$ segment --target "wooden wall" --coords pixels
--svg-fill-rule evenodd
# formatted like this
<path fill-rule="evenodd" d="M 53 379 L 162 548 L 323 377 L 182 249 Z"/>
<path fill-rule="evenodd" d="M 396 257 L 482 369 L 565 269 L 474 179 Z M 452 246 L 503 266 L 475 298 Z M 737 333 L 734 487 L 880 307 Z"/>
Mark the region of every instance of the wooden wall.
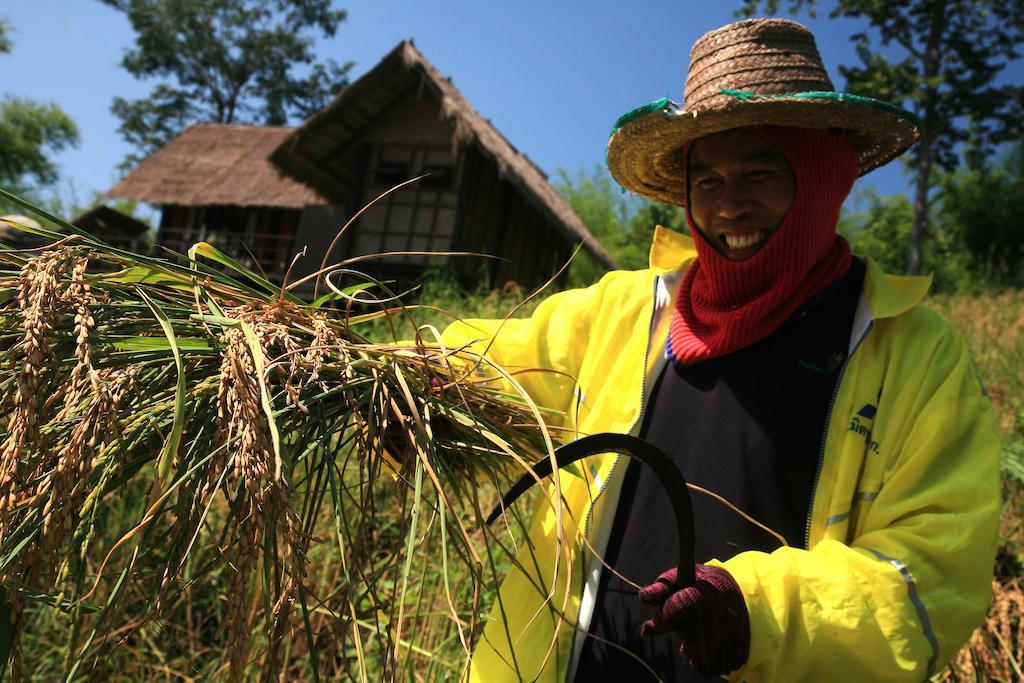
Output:
<path fill-rule="evenodd" d="M 162 209 L 160 225 L 157 236 L 157 244 L 184 254 L 195 242 L 206 241 L 249 267 L 256 266 L 251 256 L 256 256 L 259 266 L 274 280 L 279 280 L 287 269 L 295 250 L 294 242 L 302 210 L 271 207 L 206 206 L 202 207 L 174 205 L 164 205 Z"/>
<path fill-rule="evenodd" d="M 496 164 L 473 148 L 467 155 L 463 177 L 465 181 L 462 191 L 462 210 L 453 248 L 462 251 L 472 251 L 495 255 L 505 260 L 457 259 L 454 268 L 460 279 L 466 281 L 486 279 L 490 287 L 501 287 L 512 281 L 529 289 L 547 281 L 568 258 L 571 252 L 570 244 L 521 193 L 511 182 L 500 177 Z"/>

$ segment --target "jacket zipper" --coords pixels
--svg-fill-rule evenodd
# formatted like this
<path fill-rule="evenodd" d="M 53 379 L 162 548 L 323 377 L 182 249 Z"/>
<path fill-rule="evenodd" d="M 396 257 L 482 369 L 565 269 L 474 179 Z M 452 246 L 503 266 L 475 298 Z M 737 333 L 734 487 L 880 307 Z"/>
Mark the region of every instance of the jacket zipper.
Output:
<path fill-rule="evenodd" d="M 654 335 L 654 325 L 658 311 L 657 298 L 658 286 L 661 276 L 655 276 L 652 297 L 652 311 L 648 328 L 648 335 L 642 369 L 641 398 L 637 416 L 627 433 L 632 434 L 642 419 L 648 397 L 648 374 L 651 346 Z M 584 526 L 584 541 L 588 541 L 591 531 L 591 523 L 594 509 L 623 459 L 629 457 L 618 454 L 606 477 L 601 483 L 588 510 Z M 570 644 L 570 665 L 567 670 L 565 682 L 570 683 L 570 675 L 575 673 L 576 664 L 575 657 L 575 640 L 579 635 L 578 627 L 579 619 L 582 609 L 582 599 L 581 604 L 577 612 L 575 620 L 577 629 Z M 585 588 L 586 582 L 586 575 L 583 579 Z"/>
<path fill-rule="evenodd" d="M 825 450 L 836 400 L 848 365 L 850 361 L 874 326 L 874 320 L 872 319 L 857 340 L 853 348 L 847 356 L 840 368 L 838 376 L 829 404 L 826 416 L 825 427 L 822 437 L 819 453 L 818 463 L 812 485 L 812 494 L 811 503 L 808 510 L 805 528 L 804 549 L 809 551 L 809 545 L 811 526 L 818 486 L 824 464 Z"/>

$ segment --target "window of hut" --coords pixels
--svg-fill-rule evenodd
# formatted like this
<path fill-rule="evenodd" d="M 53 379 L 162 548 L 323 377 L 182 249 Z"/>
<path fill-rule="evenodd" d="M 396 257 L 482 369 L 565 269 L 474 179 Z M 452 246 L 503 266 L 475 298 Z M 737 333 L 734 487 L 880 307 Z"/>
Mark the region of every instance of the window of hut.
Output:
<path fill-rule="evenodd" d="M 428 174 L 420 180 L 390 194 L 372 207 L 362 217 L 355 235 L 354 253 L 359 254 L 444 251 L 450 248 L 454 232 L 458 199 L 459 167 L 450 146 L 382 144 L 370 147 L 367 172 L 368 183 L 362 199 L 364 205 L 395 185 L 417 176 Z M 381 259 L 385 263 L 404 264 L 441 265 L 441 257 L 410 254 L 404 254 Z"/>

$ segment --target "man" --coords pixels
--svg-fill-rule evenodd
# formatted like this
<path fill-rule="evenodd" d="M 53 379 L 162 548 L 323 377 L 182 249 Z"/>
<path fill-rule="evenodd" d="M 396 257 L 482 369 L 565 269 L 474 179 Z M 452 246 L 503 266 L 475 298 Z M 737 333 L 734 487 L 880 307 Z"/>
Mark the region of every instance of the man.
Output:
<path fill-rule="evenodd" d="M 489 343 L 490 360 L 509 369 L 542 368 L 558 371 L 518 375 L 536 402 L 564 413 L 566 426 L 582 434 L 611 431 L 638 434 L 672 456 L 688 481 L 725 499 L 761 524 L 753 524 L 714 497 L 695 493 L 697 583 L 680 586 L 673 570 L 677 535 L 667 498 L 649 472 L 614 455 L 592 459 L 579 476 L 561 475 L 562 521 L 548 504 L 537 509 L 475 652 L 470 678 L 481 681 L 716 680 L 922 680 L 941 669 L 985 615 L 999 514 L 998 437 L 992 413 L 961 342 L 942 319 L 920 306 L 928 279 L 884 276 L 873 263 L 854 258 L 834 226 L 855 177 L 891 160 L 912 145 L 918 132 L 910 114 L 876 100 L 834 92 L 809 31 L 791 20 L 747 20 L 710 32 L 693 46 L 684 107 L 675 111 L 667 99 L 634 111 L 619 120 L 608 147 L 609 168 L 623 186 L 641 195 L 684 206 L 693 240 L 658 229 L 648 271 L 611 273 L 592 288 L 552 295 L 529 320 L 459 322 L 445 333 L 450 343 Z"/>

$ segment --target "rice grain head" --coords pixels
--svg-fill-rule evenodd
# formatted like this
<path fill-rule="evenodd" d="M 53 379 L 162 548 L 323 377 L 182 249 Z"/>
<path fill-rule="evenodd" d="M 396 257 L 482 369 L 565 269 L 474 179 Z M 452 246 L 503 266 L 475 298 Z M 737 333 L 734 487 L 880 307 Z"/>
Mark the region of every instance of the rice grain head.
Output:
<path fill-rule="evenodd" d="M 40 424 L 45 424 L 46 418 L 42 411 L 43 399 L 49 392 L 49 385 L 55 383 L 50 367 L 53 356 L 49 340 L 61 307 L 61 279 L 70 266 L 70 255 L 65 249 L 56 249 L 29 260 L 22 267 L 16 299 L 22 318 L 23 335 L 20 352 L 12 357 L 21 365 L 7 428 L 7 435 L 0 452 L 0 543 L 17 522 L 11 518 L 11 512 L 21 500 L 32 494 L 21 490 L 21 486 L 39 473 L 26 471 L 27 463 L 25 451 L 37 445 Z"/>
<path fill-rule="evenodd" d="M 251 577 L 266 543 L 278 543 L 277 556 L 281 558 L 283 579 L 278 594 L 274 596 L 267 655 L 264 661 L 264 671 L 275 671 L 279 663 L 281 641 L 288 630 L 290 616 L 304 573 L 304 543 L 298 517 L 291 508 L 287 476 L 277 476 L 270 427 L 262 406 L 258 375 L 260 371 L 242 327 L 234 325 L 222 333 L 223 354 L 218 402 L 218 426 L 221 443 L 230 444 L 231 460 L 223 489 L 236 490 L 235 482 L 240 482 L 239 497 L 233 502 L 239 535 L 232 556 L 233 571 L 229 583 L 229 602 L 226 614 L 231 677 L 236 680 L 243 676 L 248 655 L 251 629 L 249 599 Z M 270 317 L 247 311 L 237 316 L 251 326 L 257 337 L 264 359 L 279 356 L 301 360 L 297 354 L 289 354 L 296 344 L 284 324 Z M 277 366 L 283 385 L 293 389 L 294 368 L 289 375 L 282 364 Z M 286 389 L 286 393 L 294 402 L 298 394 Z M 272 586 L 263 586 L 263 590 L 271 592 Z"/>

